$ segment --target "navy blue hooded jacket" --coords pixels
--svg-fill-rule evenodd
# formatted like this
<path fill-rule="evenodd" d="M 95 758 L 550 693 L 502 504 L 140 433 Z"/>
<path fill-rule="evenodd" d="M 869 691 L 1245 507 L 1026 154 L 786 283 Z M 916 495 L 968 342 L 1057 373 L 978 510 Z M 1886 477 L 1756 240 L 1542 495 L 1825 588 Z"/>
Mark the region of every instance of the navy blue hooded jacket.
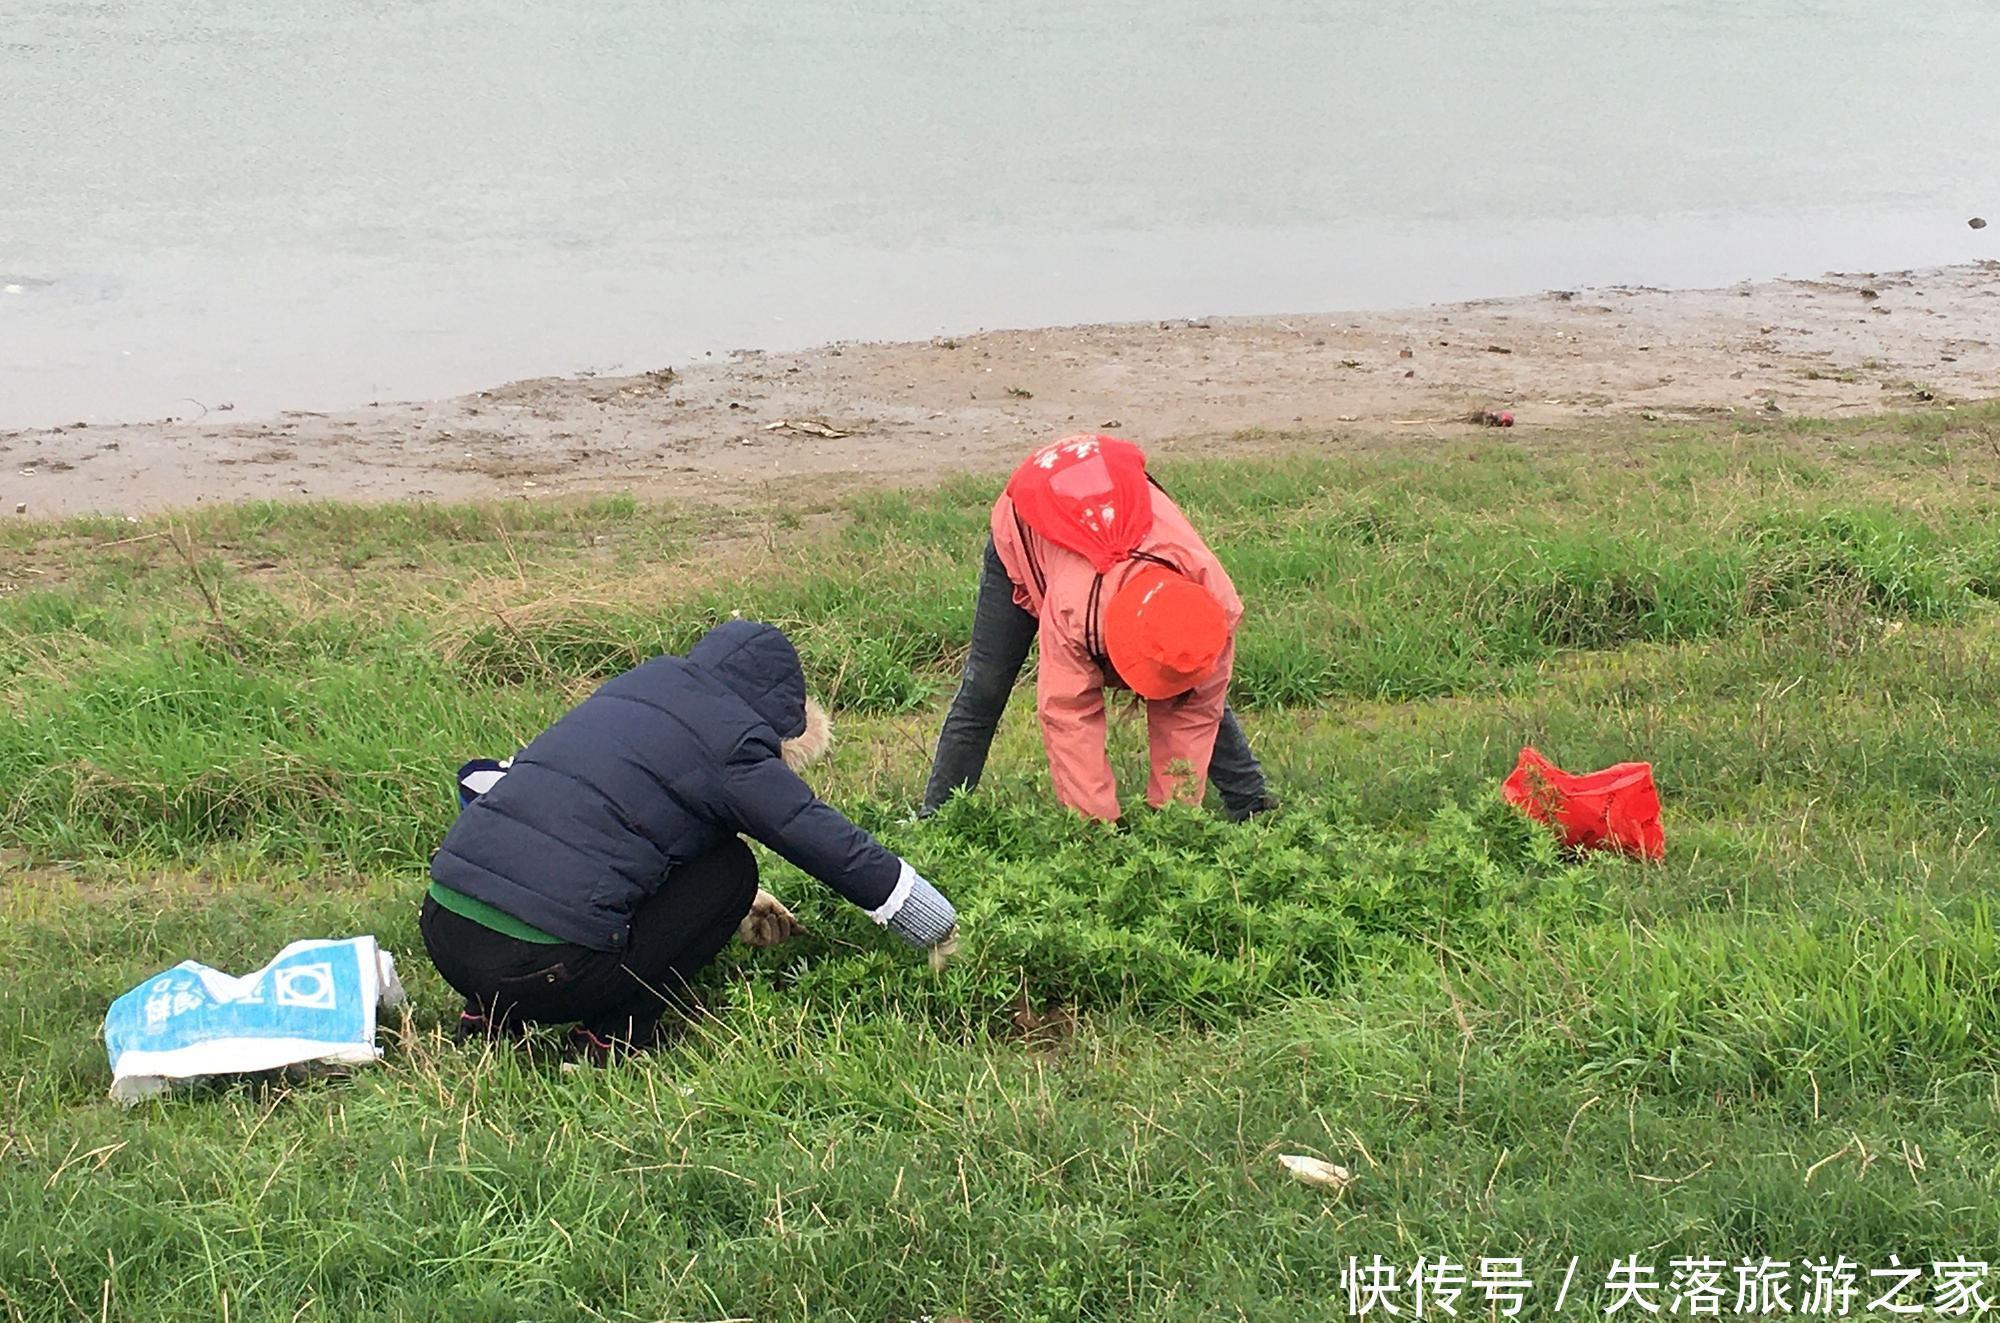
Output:
<path fill-rule="evenodd" d="M 885 903 L 902 872 L 899 858 L 823 801 L 782 762 L 780 744 L 806 728 L 805 684 L 797 652 L 778 628 L 749 621 L 730 621 L 711 631 L 685 657 L 661 656 L 607 682 L 516 755 L 508 774 L 463 810 L 431 862 L 433 880 L 567 941 L 605 952 L 625 949 L 633 913 L 673 868 L 705 853 L 734 833 L 749 835 L 866 910 Z"/>

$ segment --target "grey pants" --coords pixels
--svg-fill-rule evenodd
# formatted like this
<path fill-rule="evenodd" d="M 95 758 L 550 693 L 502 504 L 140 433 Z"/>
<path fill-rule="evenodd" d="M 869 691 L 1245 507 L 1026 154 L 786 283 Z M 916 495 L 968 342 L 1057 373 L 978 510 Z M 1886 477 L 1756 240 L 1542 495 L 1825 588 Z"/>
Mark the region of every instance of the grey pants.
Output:
<path fill-rule="evenodd" d="M 1036 618 L 1014 601 L 1013 586 L 990 539 L 986 546 L 974 613 L 973 627 L 962 676 L 940 734 L 921 813 L 934 813 L 956 790 L 977 788 L 996 728 L 1038 629 Z M 1241 820 L 1267 806 L 1264 776 L 1233 711 L 1224 706 L 1208 773 L 1229 818 Z"/>

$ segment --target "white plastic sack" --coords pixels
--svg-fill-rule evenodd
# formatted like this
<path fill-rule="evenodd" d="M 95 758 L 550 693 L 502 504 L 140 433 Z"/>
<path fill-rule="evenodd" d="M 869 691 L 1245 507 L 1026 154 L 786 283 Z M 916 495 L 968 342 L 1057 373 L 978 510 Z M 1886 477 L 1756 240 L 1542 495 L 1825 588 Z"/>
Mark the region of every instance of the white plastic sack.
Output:
<path fill-rule="evenodd" d="M 171 1081 L 270 1070 L 311 1062 L 364 1064 L 381 1058 L 375 1042 L 378 1009 L 392 1009 L 406 999 L 390 954 L 380 949 L 373 936 L 339 940 L 304 940 L 287 945 L 266 967 L 237 978 L 190 960 L 154 976 L 117 999 L 106 1014 L 104 1034 L 112 1072 L 111 1098 L 127 1105 L 164 1091 Z"/>

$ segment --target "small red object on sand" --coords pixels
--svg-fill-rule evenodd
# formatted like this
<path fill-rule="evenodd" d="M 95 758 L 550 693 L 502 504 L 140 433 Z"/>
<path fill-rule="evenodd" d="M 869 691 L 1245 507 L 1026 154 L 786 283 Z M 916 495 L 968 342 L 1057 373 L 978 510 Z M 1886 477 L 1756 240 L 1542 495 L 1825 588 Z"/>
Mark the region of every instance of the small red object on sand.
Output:
<path fill-rule="evenodd" d="M 1489 427 L 1513 427 L 1515 420 L 1511 411 L 1480 410 L 1471 416 L 1470 420 Z"/>
<path fill-rule="evenodd" d="M 1664 858 L 1664 834 L 1660 818 L 1660 803 L 1649 762 L 1626 762 L 1587 775 L 1563 772 L 1532 747 L 1525 747 L 1502 788 L 1502 795 L 1537 821 L 1555 824 L 1566 845 L 1580 849 L 1613 849 L 1656 861 Z"/>

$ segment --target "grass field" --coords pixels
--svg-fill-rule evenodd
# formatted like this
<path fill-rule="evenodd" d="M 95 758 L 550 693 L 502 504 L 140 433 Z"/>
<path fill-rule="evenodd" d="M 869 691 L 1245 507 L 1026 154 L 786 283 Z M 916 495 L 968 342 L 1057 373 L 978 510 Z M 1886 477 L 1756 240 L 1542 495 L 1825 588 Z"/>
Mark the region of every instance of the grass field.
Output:
<path fill-rule="evenodd" d="M 1246 828 L 1191 811 L 1139 816 L 1115 836 L 1052 807 L 1027 694 L 1016 696 L 983 791 L 921 826 L 907 824 L 966 630 L 991 479 L 707 512 L 613 500 L 488 508 L 253 506 L 152 521 L 0 527 L 0 958 L 0 1309 L 12 1319 L 1249 1319 L 1342 1317 L 1346 1262 L 1523 1257 L 1538 1318 L 1576 1260 L 1566 1314 L 1599 1316 L 1613 1259 L 1786 1259 L 1837 1255 L 1866 1269 L 2000 1252 L 2000 946 L 1989 892 L 2000 865 L 2000 408 L 1968 407 L 1895 418 L 1450 440 L 1259 438 L 1276 457 L 1163 470 L 1250 602 L 1234 693 L 1285 809 Z M 595 1073 L 449 1043 L 453 1001 L 420 954 L 414 911 L 463 756 L 507 753 L 597 681 L 736 612 L 784 624 L 843 723 L 824 792 L 910 857 L 962 905 L 966 954 L 941 976 L 781 864 L 766 873 L 813 931 L 777 952 L 728 951 L 707 993 L 716 1016 L 654 1060 Z M 241 971 L 296 937 L 374 932 L 399 956 L 415 1005 L 388 1028 L 386 1061 L 342 1081 L 240 1083 L 126 1111 L 109 1104 L 99 1024 L 112 996 L 183 957 Z M 1569 861 L 1494 799 L 1523 743 L 1577 768 L 1651 758 L 1668 808 L 1669 862 Z M 1341 1162 L 1356 1178 L 1339 1196 L 1292 1181 L 1278 1152 Z M 1140 781 L 1142 721 L 1114 730 L 1127 795 Z"/>

